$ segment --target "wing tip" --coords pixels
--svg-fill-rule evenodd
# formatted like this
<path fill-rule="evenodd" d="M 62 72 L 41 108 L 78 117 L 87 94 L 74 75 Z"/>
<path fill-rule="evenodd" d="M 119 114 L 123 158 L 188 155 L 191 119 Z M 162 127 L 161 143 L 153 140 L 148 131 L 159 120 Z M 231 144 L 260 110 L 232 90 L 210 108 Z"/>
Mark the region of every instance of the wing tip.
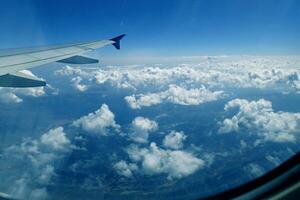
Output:
<path fill-rule="evenodd" d="M 127 34 L 124 34 L 120 35 L 109 40 L 114 41 L 114 43 L 112 44 L 115 48 L 119 50 L 120 48 L 120 40 Z"/>

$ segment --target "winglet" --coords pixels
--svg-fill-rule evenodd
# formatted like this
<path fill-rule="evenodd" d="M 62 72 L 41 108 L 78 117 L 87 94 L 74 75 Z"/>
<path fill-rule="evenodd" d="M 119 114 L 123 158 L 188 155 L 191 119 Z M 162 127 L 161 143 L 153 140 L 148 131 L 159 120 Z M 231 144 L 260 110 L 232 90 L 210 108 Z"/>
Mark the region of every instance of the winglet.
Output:
<path fill-rule="evenodd" d="M 115 48 L 119 50 L 120 48 L 120 41 L 125 35 L 126 34 L 121 34 L 123 35 L 118 36 L 109 40 L 114 41 L 114 43 L 112 44 Z"/>

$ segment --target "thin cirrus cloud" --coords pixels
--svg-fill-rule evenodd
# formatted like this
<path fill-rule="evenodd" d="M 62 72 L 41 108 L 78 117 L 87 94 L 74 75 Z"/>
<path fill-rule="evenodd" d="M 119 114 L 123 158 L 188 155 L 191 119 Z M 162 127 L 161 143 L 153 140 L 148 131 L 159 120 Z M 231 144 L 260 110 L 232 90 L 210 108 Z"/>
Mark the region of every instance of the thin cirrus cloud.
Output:
<path fill-rule="evenodd" d="M 226 118 L 221 122 L 221 126 L 219 129 L 219 133 L 240 132 L 241 129 L 246 128 L 249 133 L 257 136 L 259 141 L 286 142 L 295 142 L 297 137 L 297 133 L 300 128 L 300 113 L 294 113 L 279 111 L 277 112 L 273 110 L 271 102 L 264 99 L 262 99 L 255 101 L 250 101 L 243 99 L 234 99 L 226 104 L 224 109 L 227 111 L 236 108 L 237 110 L 235 114 L 230 118 Z"/>

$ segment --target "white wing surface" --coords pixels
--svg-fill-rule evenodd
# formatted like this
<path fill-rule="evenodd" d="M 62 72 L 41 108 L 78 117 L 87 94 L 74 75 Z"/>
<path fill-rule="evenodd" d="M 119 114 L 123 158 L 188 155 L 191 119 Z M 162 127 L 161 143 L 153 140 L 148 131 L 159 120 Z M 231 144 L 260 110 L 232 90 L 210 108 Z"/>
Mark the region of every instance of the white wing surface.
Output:
<path fill-rule="evenodd" d="M 0 87 L 36 87 L 43 86 L 46 84 L 43 80 L 39 80 L 34 77 L 20 73 L 19 71 L 54 62 L 57 62 L 73 64 L 86 64 L 97 63 L 98 60 L 81 56 L 81 54 L 112 44 L 118 49 L 120 49 L 120 40 L 126 35 L 124 34 L 117 37 L 107 40 L 102 40 L 90 42 L 76 43 L 65 45 L 57 45 L 41 47 L 18 49 L 9 49 L 0 51 Z"/>

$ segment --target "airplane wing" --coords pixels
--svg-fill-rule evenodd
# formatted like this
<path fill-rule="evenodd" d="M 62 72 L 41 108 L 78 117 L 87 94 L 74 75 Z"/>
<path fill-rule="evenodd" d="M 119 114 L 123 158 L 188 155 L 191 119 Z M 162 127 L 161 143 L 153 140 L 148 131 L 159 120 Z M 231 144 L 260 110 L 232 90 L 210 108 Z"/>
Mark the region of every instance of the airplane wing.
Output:
<path fill-rule="evenodd" d="M 37 78 L 21 72 L 19 71 L 28 69 L 42 65 L 47 64 L 54 62 L 66 63 L 73 64 L 86 64 L 97 63 L 98 60 L 86 57 L 81 55 L 81 54 L 112 44 L 116 49 L 120 49 L 120 40 L 126 35 L 124 34 L 117 37 L 110 39 L 106 40 L 102 40 L 90 42 L 76 43 L 65 45 L 57 45 L 33 48 L 15 49 L 0 50 L 0 87 L 37 87 L 46 85 L 45 81 L 37 79 Z"/>

